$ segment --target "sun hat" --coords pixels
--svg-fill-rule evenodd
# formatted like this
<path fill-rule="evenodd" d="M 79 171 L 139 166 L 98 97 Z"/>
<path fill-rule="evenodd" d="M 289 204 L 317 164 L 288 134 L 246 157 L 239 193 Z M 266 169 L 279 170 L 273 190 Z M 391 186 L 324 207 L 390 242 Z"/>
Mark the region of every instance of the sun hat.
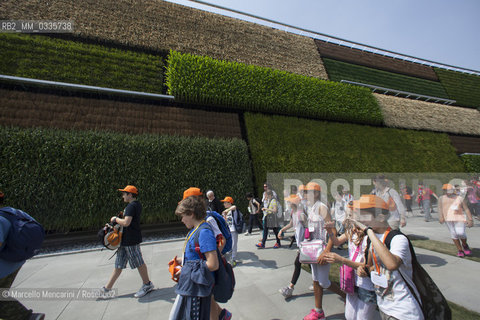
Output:
<path fill-rule="evenodd" d="M 138 194 L 138 190 L 135 186 L 131 185 L 127 185 L 124 189 L 118 189 L 118 191 L 131 193 L 134 194 Z"/>
<path fill-rule="evenodd" d="M 191 187 L 187 189 L 183 192 L 183 200 L 191 196 L 201 196 L 202 194 L 200 188 L 195 187 Z"/>
<path fill-rule="evenodd" d="M 315 182 L 310 182 L 305 186 L 305 190 L 310 191 L 321 191 L 321 188 L 319 184 Z"/>
<path fill-rule="evenodd" d="M 301 200 L 299 196 L 295 194 L 291 194 L 291 195 L 285 198 L 284 200 L 295 204 L 297 205 L 299 204 Z"/>
<path fill-rule="evenodd" d="M 223 202 L 228 202 L 232 204 L 234 203 L 234 201 L 232 197 L 228 196 L 226 197 L 222 200 L 220 201 Z"/>
<path fill-rule="evenodd" d="M 381 198 L 375 195 L 369 194 L 367 195 L 362 195 L 359 200 L 354 200 L 350 207 L 351 208 L 355 210 L 356 209 L 361 209 L 359 210 L 375 208 L 383 209 L 388 211 L 389 209 L 387 203 Z"/>

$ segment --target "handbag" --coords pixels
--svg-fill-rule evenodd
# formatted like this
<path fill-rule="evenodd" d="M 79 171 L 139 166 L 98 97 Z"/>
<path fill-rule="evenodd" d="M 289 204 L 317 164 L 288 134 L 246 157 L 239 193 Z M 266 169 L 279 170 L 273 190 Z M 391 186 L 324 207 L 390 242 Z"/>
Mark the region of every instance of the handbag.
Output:
<path fill-rule="evenodd" d="M 304 241 L 300 243 L 300 250 L 299 259 L 300 263 L 312 264 L 317 263 L 321 253 L 323 252 L 324 248 L 324 242 L 321 240 L 312 240 L 310 241 Z"/>
<path fill-rule="evenodd" d="M 343 264 L 340 268 L 340 280 L 339 278 L 340 285 L 340 289 L 344 292 L 348 294 L 352 294 L 354 293 L 355 281 L 355 272 L 353 268 L 347 265 Z M 361 245 L 358 245 L 356 250 L 352 259 L 352 261 L 355 261 L 359 252 L 360 246 Z"/>

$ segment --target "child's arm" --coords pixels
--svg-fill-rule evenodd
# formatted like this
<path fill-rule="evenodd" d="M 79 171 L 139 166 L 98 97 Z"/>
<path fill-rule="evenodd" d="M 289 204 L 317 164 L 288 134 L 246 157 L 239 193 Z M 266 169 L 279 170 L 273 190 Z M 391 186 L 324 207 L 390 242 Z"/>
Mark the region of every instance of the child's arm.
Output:
<path fill-rule="evenodd" d="M 333 246 L 339 246 L 346 242 L 348 240 L 346 234 L 343 234 L 339 237 L 338 238 L 335 231 L 334 233 L 332 229 L 334 229 L 335 223 L 334 221 L 330 221 L 325 223 L 325 227 L 327 230 L 329 238 L 331 238 L 333 243 Z"/>
<path fill-rule="evenodd" d="M 257 200 L 253 199 L 253 203 L 255 204 L 255 203 L 257 204 L 256 209 L 257 207 L 255 214 L 258 214 L 260 211 L 261 206 L 259 202 Z"/>
<path fill-rule="evenodd" d="M 444 223 L 443 206 L 442 203 L 443 202 L 442 199 L 439 199 L 438 204 L 438 209 L 439 223 L 442 224 Z"/>
<path fill-rule="evenodd" d="M 281 239 L 283 239 L 282 233 L 283 233 L 288 230 L 293 226 L 293 219 L 290 219 L 290 222 L 279 231 L 278 236 Z"/>
<path fill-rule="evenodd" d="M 465 212 L 467 216 L 467 227 L 469 227 L 469 228 L 473 226 L 473 219 L 470 210 L 469 210 L 467 205 L 466 205 L 465 201 L 462 201 L 462 205 Z"/>
<path fill-rule="evenodd" d="M 219 263 L 216 251 L 217 250 L 213 251 L 205 252 L 204 255 L 206 259 L 206 264 L 208 268 L 210 271 L 214 271 L 218 270 L 219 266 Z"/>
<path fill-rule="evenodd" d="M 398 269 L 403 262 L 401 258 L 391 253 L 384 243 L 381 242 L 377 237 L 372 229 L 368 229 L 367 234 L 371 241 L 373 247 L 377 253 L 380 259 L 388 270 L 393 271 Z"/>
<path fill-rule="evenodd" d="M 345 257 L 343 257 L 334 252 L 330 252 L 325 254 L 325 260 L 329 263 L 339 262 L 343 264 L 345 264 L 355 269 L 356 269 L 361 266 L 363 267 L 365 265 L 364 263 L 356 262 L 353 261 Z"/>

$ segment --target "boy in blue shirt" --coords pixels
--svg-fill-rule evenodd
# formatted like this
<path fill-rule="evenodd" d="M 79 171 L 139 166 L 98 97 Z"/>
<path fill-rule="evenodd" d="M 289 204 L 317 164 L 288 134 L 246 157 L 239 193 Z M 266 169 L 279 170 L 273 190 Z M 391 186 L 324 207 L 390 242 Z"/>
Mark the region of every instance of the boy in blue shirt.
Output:
<path fill-rule="evenodd" d="M 3 300 L 0 300 L 0 319 L 17 319 L 21 320 L 26 319 L 44 319 L 45 314 L 34 313 L 21 304 L 18 300 L 11 298 L 13 299 L 7 301 Z M 0 258 L 0 288 L 10 289 L 21 267 L 25 262 L 25 260 L 17 262 L 8 261 Z M 2 251 L 8 241 L 8 235 L 10 231 L 11 225 L 8 219 L 5 218 L 0 215 L 0 252 Z M 0 191 L 0 210 L 4 205 L 4 193 Z"/>

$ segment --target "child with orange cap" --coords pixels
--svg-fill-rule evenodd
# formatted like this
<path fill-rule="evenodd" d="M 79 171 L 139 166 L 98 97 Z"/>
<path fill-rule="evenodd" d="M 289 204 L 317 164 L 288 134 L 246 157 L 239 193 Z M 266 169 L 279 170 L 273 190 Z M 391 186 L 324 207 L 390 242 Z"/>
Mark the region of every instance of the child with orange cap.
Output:
<path fill-rule="evenodd" d="M 304 236 L 307 217 L 302 208 L 300 204 L 301 200 L 297 194 L 293 194 L 288 197 L 284 199 L 289 204 L 291 211 L 291 218 L 289 223 L 281 229 L 277 236 L 281 239 L 283 239 L 283 233 L 293 227 L 295 230 L 295 236 L 298 248 L 300 247 L 300 243 L 304 240 Z M 301 268 L 301 264 L 299 260 L 299 253 L 298 251 L 294 264 L 295 267 L 292 279 L 289 285 L 280 289 L 279 291 L 286 299 L 291 297 L 296 283 L 300 275 Z"/>
<path fill-rule="evenodd" d="M 473 219 L 470 211 L 464 200 L 463 196 L 455 194 L 454 186 L 450 184 L 444 184 L 442 188 L 444 194 L 438 199 L 439 221 L 441 224 L 445 223 L 450 232 L 453 241 L 458 251 L 457 256 L 462 258 L 466 255 L 471 255 L 471 251 L 467 243 L 466 230 L 466 226 L 471 227 L 473 226 Z M 467 219 L 464 218 L 466 214 Z"/>
<path fill-rule="evenodd" d="M 307 193 L 308 215 L 308 223 L 307 228 L 310 240 L 321 240 L 327 244 L 324 250 L 318 259 L 317 263 L 311 264 L 313 285 L 315 300 L 315 308 L 311 310 L 309 314 L 303 320 L 314 320 L 325 319 L 325 314 L 323 310 L 323 295 L 324 289 L 328 289 L 344 298 L 346 294 L 342 292 L 337 284 L 330 281 L 329 276 L 330 266 L 324 257 L 331 250 L 333 243 L 331 239 L 327 240 L 327 230 L 324 223 L 332 221 L 327 205 L 321 201 L 321 189 L 320 185 L 314 182 L 309 182 L 306 186 Z M 329 228 L 332 232 L 333 230 Z"/>
<path fill-rule="evenodd" d="M 232 247 L 230 259 L 230 262 L 234 268 L 237 263 L 238 237 L 239 233 L 241 233 L 243 228 L 243 219 L 240 212 L 235 205 L 233 205 L 234 201 L 232 197 L 228 196 L 220 201 L 223 202 L 225 209 L 222 214 L 226 221 L 229 226 L 232 238 Z"/>
<path fill-rule="evenodd" d="M 390 214 L 388 205 L 383 199 L 373 194 L 362 195 L 360 199 L 353 201 L 353 207 L 355 219 L 349 220 L 370 239 L 371 243 L 368 255 L 368 265 L 373 268 L 365 270 L 357 269 L 357 273 L 361 276 L 368 276 L 367 270 L 370 272 L 370 276 L 377 298 L 377 303 L 382 319 L 423 320 L 424 316 L 418 298 L 418 292 L 413 282 L 413 267 L 412 262 L 415 258 L 410 250 L 409 240 L 406 236 L 397 230 L 392 230 L 388 222 Z M 410 292 L 411 287 L 414 292 Z"/>

